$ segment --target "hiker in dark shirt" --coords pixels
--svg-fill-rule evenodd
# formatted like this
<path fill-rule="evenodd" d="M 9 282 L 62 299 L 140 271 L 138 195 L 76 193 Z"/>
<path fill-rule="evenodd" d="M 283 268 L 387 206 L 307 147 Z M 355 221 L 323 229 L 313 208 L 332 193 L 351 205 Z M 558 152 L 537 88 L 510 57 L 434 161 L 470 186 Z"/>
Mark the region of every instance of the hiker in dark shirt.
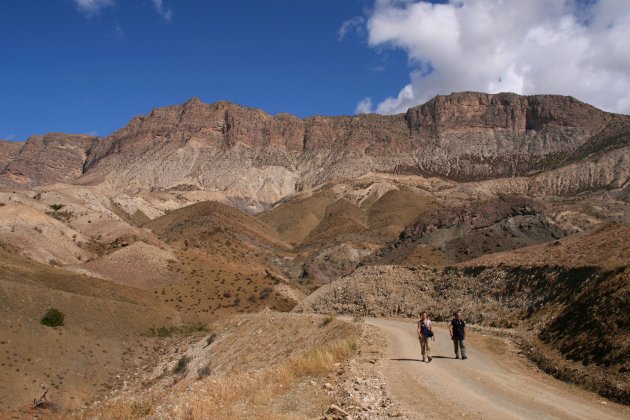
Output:
<path fill-rule="evenodd" d="M 461 353 L 461 359 L 467 359 L 465 346 L 464 342 L 465 336 L 465 322 L 462 318 L 461 312 L 455 313 L 450 325 L 449 331 L 454 344 L 454 348 L 456 359 L 460 359 L 460 351 Z"/>

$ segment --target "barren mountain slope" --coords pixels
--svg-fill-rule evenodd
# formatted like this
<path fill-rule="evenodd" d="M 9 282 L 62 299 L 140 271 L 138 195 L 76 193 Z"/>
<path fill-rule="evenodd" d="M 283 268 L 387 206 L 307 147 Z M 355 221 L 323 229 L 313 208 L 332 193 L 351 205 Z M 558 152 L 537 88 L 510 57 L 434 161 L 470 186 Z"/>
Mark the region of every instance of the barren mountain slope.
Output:
<path fill-rule="evenodd" d="M 60 269 L 30 261 L 19 256 L 14 248 L 0 243 L 0 366 L 0 410 L 30 403 L 47 389 L 50 397 L 67 408 L 77 408 L 116 383 L 116 376 L 125 370 L 137 367 L 142 350 L 139 346 L 143 341 L 141 336 L 150 329 L 179 323 L 177 313 L 155 301 L 147 294 L 131 288 L 119 286 L 104 280 L 71 274 Z M 40 325 L 40 320 L 49 307 L 55 307 L 65 314 L 65 326 L 54 328 Z"/>
<path fill-rule="evenodd" d="M 389 176 L 372 174 L 355 180 L 345 180 L 335 183 L 328 183 L 313 190 L 307 190 L 282 200 L 272 208 L 257 215 L 259 219 L 274 227 L 285 240 L 294 244 L 294 260 L 284 268 L 290 278 L 296 279 L 303 288 L 310 291 L 325 283 L 352 271 L 362 259 L 384 244 L 397 237 L 402 228 L 429 210 L 443 206 L 443 196 L 451 195 L 450 203 L 457 203 L 463 200 L 462 196 L 448 192 L 449 183 L 435 179 L 427 180 L 419 177 Z"/>
<path fill-rule="evenodd" d="M 505 252 L 487 254 L 469 261 L 464 262 L 459 266 L 466 267 L 499 265 L 510 266 L 546 265 L 568 267 L 595 266 L 608 270 L 615 270 L 630 263 L 630 224 L 610 223 L 587 232 L 582 232 L 571 235 L 561 240 Z"/>
<path fill-rule="evenodd" d="M 23 142 L 15 142 L 0 140 L 0 172 L 2 172 L 9 163 L 14 160 L 17 155 L 24 144 Z"/>
<path fill-rule="evenodd" d="M 174 304 L 186 319 L 212 319 L 230 313 L 255 311 L 266 306 L 277 310 L 290 310 L 304 294 L 282 273 L 286 264 L 291 263 L 290 247 L 280 240 L 274 230 L 256 218 L 237 209 L 215 202 L 203 202 L 174 211 L 145 225 L 176 250 L 177 260 L 168 261 L 169 276 L 176 276 L 180 279 L 155 291 L 156 297 Z"/>
<path fill-rule="evenodd" d="M 470 259 L 489 253 L 518 248 L 559 238 L 565 235 L 565 231 L 555 224 L 546 214 L 544 204 L 530 199 L 513 196 L 486 197 L 483 201 L 475 201 L 462 206 L 444 207 L 422 214 L 402 231 L 397 239 L 389 243 L 365 262 L 371 263 L 412 265 L 452 263 Z"/>
<path fill-rule="evenodd" d="M 322 185 L 328 181 L 358 177 L 371 173 L 436 176 L 458 181 L 538 176 L 529 182 L 524 177 L 517 188 L 535 195 L 572 194 L 582 191 L 622 187 L 628 180 L 628 146 L 630 117 L 606 113 L 568 97 L 548 95 L 526 96 L 464 92 L 435 98 L 402 114 L 393 116 L 367 115 L 348 117 L 313 117 L 302 120 L 287 114 L 269 115 L 262 111 L 225 102 L 209 104 L 193 99 L 181 105 L 157 109 L 145 116 L 136 117 L 125 127 L 105 139 L 54 134 L 31 138 L 2 175 L 3 182 L 11 186 L 50 183 L 58 180 L 104 185 L 118 192 L 154 189 L 188 191 L 201 190 L 210 191 L 245 208 L 258 211 L 295 192 Z"/>
<path fill-rule="evenodd" d="M 159 247 L 163 244 L 150 232 L 130 224 L 117 215 L 109 198 L 99 191 L 82 187 L 58 185 L 52 185 L 43 189 L 0 192 L 0 233 L 5 241 L 10 242 L 24 255 L 37 261 L 62 266 L 79 264 L 101 256 L 111 251 L 139 240 Z"/>

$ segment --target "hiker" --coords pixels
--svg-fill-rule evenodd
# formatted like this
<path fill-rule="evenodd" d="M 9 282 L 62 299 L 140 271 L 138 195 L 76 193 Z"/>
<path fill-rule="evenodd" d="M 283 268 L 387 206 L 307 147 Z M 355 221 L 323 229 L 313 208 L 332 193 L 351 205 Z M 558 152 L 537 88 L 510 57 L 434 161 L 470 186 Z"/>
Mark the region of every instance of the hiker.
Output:
<path fill-rule="evenodd" d="M 460 351 L 461 353 L 461 360 L 466 360 L 467 359 L 465 346 L 464 342 L 465 336 L 465 322 L 462 318 L 462 314 L 458 311 L 459 312 L 454 313 L 454 317 L 451 322 L 450 329 L 449 327 L 450 334 L 454 344 L 454 350 L 456 359 L 460 359 Z"/>
<path fill-rule="evenodd" d="M 424 362 L 431 362 L 432 358 L 431 353 L 431 340 L 435 340 L 431 322 L 426 311 L 423 311 L 421 320 L 418 321 L 417 332 L 419 339 L 421 348 L 422 360 Z"/>

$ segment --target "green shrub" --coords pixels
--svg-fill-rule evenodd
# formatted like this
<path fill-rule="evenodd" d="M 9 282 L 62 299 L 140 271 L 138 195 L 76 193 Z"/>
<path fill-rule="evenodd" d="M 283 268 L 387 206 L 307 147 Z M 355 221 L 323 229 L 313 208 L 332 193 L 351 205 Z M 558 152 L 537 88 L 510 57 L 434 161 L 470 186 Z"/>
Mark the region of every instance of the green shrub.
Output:
<path fill-rule="evenodd" d="M 55 308 L 49 308 L 44 315 L 41 320 L 41 324 L 52 327 L 63 326 L 64 324 L 64 314 L 59 310 Z"/>
<path fill-rule="evenodd" d="M 61 210 L 61 209 L 66 206 L 62 204 L 52 204 L 49 206 L 52 210 L 57 211 Z"/>

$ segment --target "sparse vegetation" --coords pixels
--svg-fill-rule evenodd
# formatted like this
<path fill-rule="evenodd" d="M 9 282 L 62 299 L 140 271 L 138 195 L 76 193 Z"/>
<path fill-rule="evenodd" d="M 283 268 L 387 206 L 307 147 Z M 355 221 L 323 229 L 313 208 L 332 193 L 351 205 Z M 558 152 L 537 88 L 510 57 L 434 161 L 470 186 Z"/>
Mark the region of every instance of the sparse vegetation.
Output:
<path fill-rule="evenodd" d="M 188 365 L 191 360 L 192 359 L 188 356 L 184 355 L 183 356 L 182 355 L 173 369 L 173 374 L 178 375 L 186 372 Z"/>
<path fill-rule="evenodd" d="M 146 335 L 150 337 L 166 338 L 177 335 L 191 335 L 197 333 L 204 332 L 208 332 L 208 325 L 201 323 L 197 323 L 193 324 L 187 324 L 176 326 L 164 326 L 156 328 L 150 328 Z"/>
<path fill-rule="evenodd" d="M 46 212 L 46 214 L 62 222 L 68 223 L 74 216 L 74 212 L 66 210 L 62 211 L 65 206 L 64 204 L 52 204 L 48 206 L 53 210 Z"/>
<path fill-rule="evenodd" d="M 198 375 L 198 379 L 202 379 L 210 375 L 211 374 L 211 370 L 209 364 L 207 364 L 202 367 L 198 369 L 197 373 Z"/>
<path fill-rule="evenodd" d="M 336 318 L 334 315 L 327 315 L 319 326 L 324 327 L 332 323 Z"/>
<path fill-rule="evenodd" d="M 153 410 L 153 403 L 148 400 L 138 400 L 132 402 L 130 406 L 130 413 L 135 417 L 145 417 L 151 414 Z"/>
<path fill-rule="evenodd" d="M 332 368 L 333 364 L 342 361 L 356 350 L 356 339 L 340 339 L 327 344 L 320 348 L 316 348 L 304 355 L 293 359 L 289 362 L 289 366 L 292 376 L 296 377 L 307 376 L 309 375 L 314 376 L 323 375 L 329 372 Z"/>
<path fill-rule="evenodd" d="M 271 294 L 273 290 L 269 287 L 267 287 L 263 289 L 260 294 L 260 299 L 264 299 L 268 298 Z"/>
<path fill-rule="evenodd" d="M 256 418 L 267 419 L 286 418 L 286 412 L 279 412 L 277 406 L 269 402 L 283 395 L 298 383 L 310 377 L 319 377 L 329 374 L 334 368 L 334 364 L 347 359 L 356 349 L 356 338 L 353 336 L 328 342 L 319 347 L 300 355 L 292 357 L 278 364 L 253 373 L 247 372 L 219 377 L 213 381 L 203 382 L 203 392 L 186 392 L 177 397 L 179 407 L 186 407 L 185 412 L 178 408 L 169 413 L 171 417 L 206 418 L 210 412 L 213 418 L 251 418 L 253 412 Z M 122 400 L 117 405 L 106 407 L 104 412 L 99 413 L 104 417 L 110 417 L 115 412 L 117 418 L 127 418 L 136 415 L 130 412 L 131 404 Z M 198 379 L 202 379 L 211 374 L 211 368 L 207 365 L 197 370 Z M 176 367 L 182 365 L 184 372 L 190 361 L 183 356 Z"/>
<path fill-rule="evenodd" d="M 64 326 L 64 321 L 65 315 L 59 310 L 55 308 L 49 308 L 41 319 L 40 323 L 47 326 L 52 327 Z"/>
<path fill-rule="evenodd" d="M 212 333 L 214 334 L 212 334 L 206 338 L 206 346 L 208 346 L 212 344 L 215 340 L 216 338 L 216 334 Z"/>

